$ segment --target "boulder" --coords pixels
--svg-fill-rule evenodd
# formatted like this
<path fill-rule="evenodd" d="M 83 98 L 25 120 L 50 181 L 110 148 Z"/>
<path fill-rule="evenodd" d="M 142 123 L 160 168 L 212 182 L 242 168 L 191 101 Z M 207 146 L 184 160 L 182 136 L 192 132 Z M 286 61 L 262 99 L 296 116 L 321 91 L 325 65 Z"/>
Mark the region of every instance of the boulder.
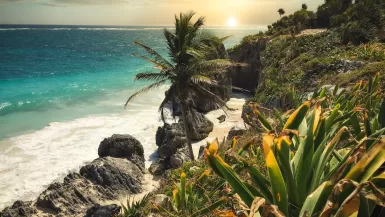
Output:
<path fill-rule="evenodd" d="M 142 190 L 141 184 L 143 176 L 143 173 L 137 165 L 126 159 L 120 158 L 104 157 L 106 158 L 99 158 L 93 161 L 89 164 L 85 166 L 80 169 L 80 174 L 89 180 L 96 184 L 108 189 L 115 191 L 123 191 L 129 193 L 140 193 Z"/>
<path fill-rule="evenodd" d="M 156 134 L 156 143 L 159 147 L 157 152 L 159 157 L 162 158 L 166 158 L 176 153 L 179 148 L 182 148 L 186 146 L 187 142 L 187 140 L 182 126 L 178 123 L 169 124 L 165 123 L 163 127 L 159 127 Z"/>
<path fill-rule="evenodd" d="M 226 119 L 226 115 L 222 115 L 217 118 L 219 121 L 219 123 L 223 123 Z"/>
<path fill-rule="evenodd" d="M 240 136 L 244 135 L 245 131 L 246 133 L 246 130 L 236 126 L 235 126 L 231 128 L 227 136 L 227 140 L 229 140 L 234 139 L 232 138 L 236 136 Z"/>
<path fill-rule="evenodd" d="M 97 204 L 87 210 L 85 217 L 110 217 L 117 216 L 120 212 L 121 207 L 115 204 L 103 206 Z"/>
<path fill-rule="evenodd" d="M 188 121 L 189 129 L 192 141 L 193 140 L 199 141 L 205 139 L 213 129 L 214 125 L 210 120 L 205 117 L 205 115 L 193 109 L 192 109 L 190 113 L 188 114 L 187 119 L 192 121 Z M 184 120 L 182 119 L 184 118 L 180 118 L 179 122 L 182 126 Z"/>
<path fill-rule="evenodd" d="M 175 169 L 181 167 L 184 163 L 189 161 L 191 160 L 190 157 L 189 152 L 186 147 L 182 149 L 178 149 L 178 150 L 174 155 L 170 156 L 169 161 L 169 168 L 167 169 Z"/>
<path fill-rule="evenodd" d="M 149 169 L 148 169 L 151 174 L 156 176 L 160 176 L 160 175 L 164 174 L 167 169 L 167 163 L 165 161 L 167 160 L 160 158 L 157 159 L 157 160 L 150 165 Z"/>
<path fill-rule="evenodd" d="M 36 208 L 32 206 L 32 202 L 30 202 L 16 201 L 12 206 L 8 207 L 5 208 L 0 214 L 1 217 L 27 217 L 32 216 L 32 215 L 37 213 L 37 212 Z"/>
<path fill-rule="evenodd" d="M 116 192 L 114 192 L 101 186 L 97 185 L 86 179 L 77 173 L 71 173 L 65 178 L 63 183 L 56 182 L 52 184 L 44 191 L 40 194 L 37 200 L 36 204 L 40 209 L 49 210 L 57 215 L 54 216 L 76 216 L 83 215 L 89 207 L 93 206 L 98 201 L 116 199 Z"/>
<path fill-rule="evenodd" d="M 164 158 L 159 158 L 154 162 L 151 165 L 148 170 L 152 174 L 157 176 L 162 175 L 168 170 L 171 169 L 175 169 L 180 167 L 186 162 L 190 161 L 190 159 L 189 154 L 187 148 L 177 149 L 176 153 Z"/>
<path fill-rule="evenodd" d="M 144 152 L 143 147 L 137 139 L 130 135 L 123 135 L 115 134 L 110 137 L 103 140 L 100 144 L 98 150 L 98 154 L 100 158 L 109 156 L 116 158 L 125 158 L 138 166 L 143 169 L 145 168 L 144 159 Z"/>

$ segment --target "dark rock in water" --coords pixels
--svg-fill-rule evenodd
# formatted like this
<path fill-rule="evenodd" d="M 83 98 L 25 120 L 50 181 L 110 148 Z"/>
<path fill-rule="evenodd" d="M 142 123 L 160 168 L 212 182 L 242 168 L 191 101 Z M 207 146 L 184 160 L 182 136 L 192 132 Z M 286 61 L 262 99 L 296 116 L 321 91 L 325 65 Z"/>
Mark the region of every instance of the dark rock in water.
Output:
<path fill-rule="evenodd" d="M 5 208 L 0 214 L 1 217 L 27 217 L 31 216 L 37 212 L 36 208 L 32 206 L 32 202 L 30 202 L 16 201 L 12 206 L 8 207 Z"/>
<path fill-rule="evenodd" d="M 109 189 L 116 191 L 125 191 L 129 193 L 140 193 L 142 190 L 141 186 L 141 182 L 143 177 L 143 173 L 137 165 L 126 159 L 118 158 L 107 157 L 103 158 L 99 158 L 93 161 L 89 164 L 85 166 L 80 169 L 80 174 L 94 183 L 103 187 Z"/>
<path fill-rule="evenodd" d="M 192 140 L 196 140 L 199 141 L 206 138 L 213 129 L 214 124 L 201 113 L 195 110 L 191 110 L 187 117 L 188 121 L 189 129 L 191 136 Z M 179 121 L 179 122 L 182 126 L 183 122 L 183 120 L 182 117 Z"/>
<path fill-rule="evenodd" d="M 85 217 L 112 217 L 117 216 L 120 212 L 121 207 L 115 204 L 104 206 L 102 206 L 98 204 L 94 205 L 94 206 L 87 210 Z"/>
<path fill-rule="evenodd" d="M 242 88 L 252 92 L 254 92 L 258 85 L 261 79 L 262 66 L 261 59 L 261 54 L 265 49 L 269 41 L 269 38 L 260 38 L 260 39 L 240 44 L 239 48 L 233 50 L 229 55 L 231 60 L 242 63 L 246 63 L 246 66 L 237 66 L 230 69 L 230 76 L 232 80 L 232 84 L 233 86 Z"/>
<path fill-rule="evenodd" d="M 99 157 L 106 157 L 108 156 L 118 158 L 125 158 L 129 160 L 137 165 L 143 169 L 145 168 L 144 161 L 144 152 L 143 147 L 137 139 L 130 135 L 121 135 L 115 134 L 110 137 L 103 140 L 100 144 L 98 150 Z"/>
<path fill-rule="evenodd" d="M 232 127 L 229 132 L 227 136 L 227 140 L 231 140 L 233 137 L 237 136 L 241 136 L 245 134 L 246 130 L 236 126 L 234 127 Z"/>
<path fill-rule="evenodd" d="M 77 173 L 71 173 L 65 178 L 63 183 L 54 183 L 49 186 L 38 198 L 36 204 L 40 209 L 50 210 L 58 216 L 73 216 L 80 215 L 84 214 L 87 209 L 92 206 L 98 201 L 108 200 L 116 198 L 116 193 L 110 190 L 94 184 Z"/>
<path fill-rule="evenodd" d="M 223 123 L 226 119 L 226 115 L 222 115 L 217 118 L 219 121 L 219 123 Z"/>

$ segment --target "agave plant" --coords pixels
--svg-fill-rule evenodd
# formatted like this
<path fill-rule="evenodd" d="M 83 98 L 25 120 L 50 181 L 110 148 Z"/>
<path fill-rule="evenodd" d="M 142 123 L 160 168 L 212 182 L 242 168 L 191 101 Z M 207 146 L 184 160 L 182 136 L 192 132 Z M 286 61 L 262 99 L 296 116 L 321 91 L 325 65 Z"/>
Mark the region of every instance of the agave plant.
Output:
<path fill-rule="evenodd" d="M 243 147 L 235 155 L 238 162 L 230 167 L 217 153 L 218 144 L 216 140 L 205 149 L 205 157 L 214 171 L 228 182 L 234 190 L 250 208 L 250 216 L 268 216 L 272 214 L 276 216 L 365 216 L 370 216 L 375 204 L 384 206 L 385 194 L 380 189 L 384 188 L 385 176 L 379 169 L 385 161 L 385 138 L 381 137 L 385 134 L 385 100 L 374 103 L 370 99 L 377 99 L 376 92 L 378 76 L 365 84 L 362 82 L 351 90 L 341 94 L 335 91 L 334 98 L 325 96 L 326 91 L 317 92 L 318 99 L 313 102 L 306 101 L 286 119 L 281 117 L 282 126 L 273 127 L 255 107 L 254 111 L 258 122 L 266 131 L 262 138 L 261 144 L 257 143 L 257 137 L 247 147 L 260 146 L 263 151 L 268 175 L 268 179 L 244 158 L 242 154 L 247 149 Z M 238 173 L 242 170 L 246 172 L 251 179 L 245 180 L 241 179 Z M 372 122 L 378 122 L 379 129 L 375 130 L 371 127 L 369 113 L 372 118 Z M 375 91 L 374 98 L 364 98 L 359 96 L 372 96 Z M 358 107 L 364 101 L 366 106 Z M 349 104 L 357 105 L 353 109 Z M 234 152 L 237 146 L 232 144 Z M 365 89 L 367 94 L 360 93 Z"/>
<path fill-rule="evenodd" d="M 216 186 L 210 192 L 206 192 L 205 187 L 208 178 L 210 174 L 210 170 L 205 170 L 201 176 L 193 183 L 192 180 L 188 181 L 184 172 L 181 173 L 180 180 L 180 184 L 175 184 L 175 188 L 172 192 L 172 200 L 170 201 L 172 208 L 174 212 L 167 211 L 165 208 L 157 206 L 157 209 L 167 213 L 169 217 L 170 216 L 180 216 L 180 214 L 186 214 L 192 217 L 196 217 L 208 214 L 216 210 L 228 201 L 228 198 L 224 197 L 217 201 L 211 204 L 211 197 L 224 185 L 225 181 L 218 182 Z"/>
<path fill-rule="evenodd" d="M 141 217 L 142 215 L 141 209 L 143 208 L 148 201 L 149 197 L 149 194 L 146 194 L 141 200 L 135 201 L 134 200 L 134 199 L 130 197 L 128 198 L 127 199 L 126 205 L 122 204 L 121 205 L 122 209 L 121 213 L 122 212 L 119 216 L 120 217 Z"/>

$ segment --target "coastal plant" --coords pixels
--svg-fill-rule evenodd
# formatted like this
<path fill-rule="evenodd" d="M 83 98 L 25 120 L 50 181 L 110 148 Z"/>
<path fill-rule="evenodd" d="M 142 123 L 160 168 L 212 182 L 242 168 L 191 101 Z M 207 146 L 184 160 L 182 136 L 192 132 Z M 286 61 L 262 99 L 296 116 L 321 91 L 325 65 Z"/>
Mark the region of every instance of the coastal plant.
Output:
<path fill-rule="evenodd" d="M 125 106 L 134 98 L 140 94 L 151 90 L 165 84 L 170 84 L 164 98 L 159 107 L 162 119 L 164 122 L 164 111 L 170 102 L 177 102 L 180 106 L 188 146 L 191 160 L 195 160 L 191 144 L 191 135 L 190 131 L 194 129 L 189 125 L 195 120 L 189 117 L 194 106 L 193 96 L 201 99 L 205 99 L 222 107 L 227 105 L 219 96 L 209 90 L 213 87 L 218 88 L 223 88 L 213 77 L 214 74 L 223 73 L 229 67 L 234 65 L 230 60 L 221 58 L 214 54 L 218 53 L 215 46 L 218 42 L 210 33 L 206 32 L 201 29 L 204 24 L 204 18 L 200 17 L 194 22 L 191 21 L 195 13 L 191 12 L 185 14 L 181 13 L 179 16 L 175 16 L 175 30 L 164 29 L 164 35 L 167 43 L 168 55 L 169 58 L 165 58 L 153 49 L 140 42 L 134 42 L 144 49 L 147 55 L 143 55 L 135 54 L 134 56 L 141 58 L 153 64 L 157 72 L 146 72 L 140 73 L 135 76 L 135 80 L 144 81 L 150 81 L 155 82 L 134 93 L 127 101 Z M 220 42 L 225 39 L 219 39 Z"/>
<path fill-rule="evenodd" d="M 142 217 L 142 213 L 141 212 L 143 207 L 148 203 L 149 195 L 150 194 L 147 194 L 141 199 L 137 201 L 133 201 L 135 200 L 131 197 L 127 198 L 126 204 L 121 204 L 121 209 L 122 207 L 121 214 L 118 216 L 121 217 Z"/>
<path fill-rule="evenodd" d="M 215 141 L 205 150 L 205 158 L 215 173 L 227 181 L 234 191 L 250 209 L 250 217 L 259 212 L 262 217 L 271 215 L 279 216 L 351 216 L 355 214 L 359 216 L 370 216 L 375 204 L 384 206 L 385 194 L 380 190 L 384 188 L 385 173 L 378 170 L 385 161 L 385 140 L 383 136 L 385 132 L 385 100 L 381 98 L 379 103 L 370 104 L 373 113 L 363 106 L 358 107 L 362 102 L 371 100 L 359 97 L 359 92 L 364 90 L 369 94 L 377 93 L 373 88 L 378 90 L 382 87 L 375 83 L 379 80 L 379 75 L 369 81 L 356 85 L 346 93 L 338 92 L 338 88 L 333 89 L 334 95 L 344 98 L 344 102 L 328 102 L 325 89 L 314 94 L 319 97 L 311 101 L 307 101 L 289 115 L 284 114 L 280 117 L 279 126 L 273 127 L 258 110 L 254 108 L 258 123 L 266 132 L 262 137 L 262 142 L 258 141 L 258 136 L 249 147 L 259 148 L 264 154 L 268 175 L 266 179 L 258 169 L 243 157 L 242 153 L 236 151 L 236 145 L 228 151 L 236 162 L 230 166 L 217 154 L 219 142 Z M 357 107 L 349 111 L 349 100 L 357 100 Z M 375 130 L 372 126 L 376 121 L 379 127 Z M 246 172 L 248 176 L 240 176 L 241 171 Z M 370 121 L 369 117 L 370 112 L 373 117 Z M 334 104 L 334 109 L 328 108 Z M 363 118 L 358 113 L 364 114 Z M 352 97 L 347 99 L 343 97 Z"/>
<path fill-rule="evenodd" d="M 160 211 L 165 213 L 169 216 L 179 216 L 183 214 L 188 216 L 195 217 L 202 216 L 210 213 L 216 210 L 228 202 L 228 198 L 224 196 L 218 200 L 212 203 L 211 202 L 214 195 L 218 193 L 219 189 L 223 187 L 226 181 L 221 180 L 215 184 L 211 191 L 207 191 L 208 180 L 211 172 L 210 170 L 206 170 L 195 180 L 187 180 L 186 175 L 183 171 L 181 174 L 179 183 L 175 183 L 175 186 L 172 192 L 170 203 L 172 210 L 167 209 L 166 207 L 162 207 L 158 205 L 155 208 Z"/>

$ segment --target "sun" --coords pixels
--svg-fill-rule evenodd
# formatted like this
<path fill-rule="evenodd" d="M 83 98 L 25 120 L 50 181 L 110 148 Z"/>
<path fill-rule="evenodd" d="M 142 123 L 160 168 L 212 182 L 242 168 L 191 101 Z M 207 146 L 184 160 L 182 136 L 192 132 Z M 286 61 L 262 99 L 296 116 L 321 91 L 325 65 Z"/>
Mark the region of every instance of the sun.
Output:
<path fill-rule="evenodd" d="M 235 17 L 229 17 L 227 21 L 227 26 L 231 27 L 235 27 L 237 25 L 237 21 Z"/>

